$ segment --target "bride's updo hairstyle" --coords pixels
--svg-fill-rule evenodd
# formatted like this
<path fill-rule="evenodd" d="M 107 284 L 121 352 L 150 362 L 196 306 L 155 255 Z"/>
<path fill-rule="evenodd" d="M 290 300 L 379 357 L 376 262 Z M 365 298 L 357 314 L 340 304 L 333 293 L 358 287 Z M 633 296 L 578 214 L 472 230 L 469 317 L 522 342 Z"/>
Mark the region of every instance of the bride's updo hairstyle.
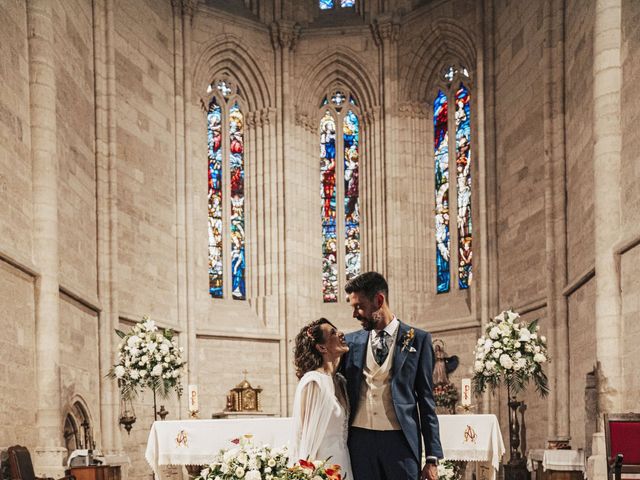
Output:
<path fill-rule="evenodd" d="M 324 344 L 325 339 L 320 325 L 328 324 L 335 328 L 331 322 L 325 318 L 321 318 L 304 326 L 297 335 L 295 341 L 294 358 L 294 362 L 296 369 L 296 374 L 299 379 L 306 373 L 322 366 L 323 361 L 322 356 L 315 346 L 319 344 Z"/>

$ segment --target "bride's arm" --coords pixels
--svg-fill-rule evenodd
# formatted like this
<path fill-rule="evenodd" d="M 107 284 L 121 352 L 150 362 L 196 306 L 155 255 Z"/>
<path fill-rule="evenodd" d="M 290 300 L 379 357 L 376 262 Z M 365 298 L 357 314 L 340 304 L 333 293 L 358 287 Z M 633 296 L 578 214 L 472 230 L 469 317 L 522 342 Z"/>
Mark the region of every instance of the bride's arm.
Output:
<path fill-rule="evenodd" d="M 296 445 L 294 445 L 294 454 L 297 456 L 292 460 L 296 461 L 309 458 L 314 461 L 319 448 L 326 431 L 328 420 L 328 416 L 323 398 L 321 387 L 316 381 L 312 380 L 298 386 L 300 390 L 296 395 L 294 403 L 294 424 L 296 428 Z"/>

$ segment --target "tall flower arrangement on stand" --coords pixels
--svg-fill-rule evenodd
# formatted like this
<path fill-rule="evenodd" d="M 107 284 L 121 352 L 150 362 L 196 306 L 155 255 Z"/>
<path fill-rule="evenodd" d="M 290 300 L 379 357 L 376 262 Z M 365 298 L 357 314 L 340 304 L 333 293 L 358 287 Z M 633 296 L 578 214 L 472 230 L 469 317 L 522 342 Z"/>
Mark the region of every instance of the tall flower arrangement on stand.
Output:
<path fill-rule="evenodd" d="M 478 339 L 475 351 L 475 358 L 473 383 L 476 394 L 480 394 L 488 388 L 493 391 L 503 381 L 512 394 L 516 394 L 524 389 L 531 380 L 541 396 L 546 396 L 549 391 L 547 378 L 543 370 L 543 366 L 548 360 L 548 354 L 545 336 L 539 336 L 539 328 L 537 319 L 526 325 L 522 322 L 518 322 L 520 315 L 510 310 L 501 313 L 488 324 L 485 330 L 485 334 Z"/>
<path fill-rule="evenodd" d="M 544 398 L 549 392 L 548 381 L 542 367 L 549 359 L 545 337 L 539 335 L 539 327 L 536 319 L 527 325 L 523 322 L 519 322 L 520 316 L 511 310 L 502 312 L 487 325 L 484 335 L 479 338 L 475 350 L 475 357 L 473 383 L 475 394 L 481 394 L 488 388 L 493 392 L 503 381 L 507 388 L 509 415 L 510 461 L 506 467 L 524 471 L 524 457 L 519 447 L 522 441 L 518 413 L 519 412 L 524 420 L 524 402 L 517 400 L 516 395 L 524 389 L 530 381 L 534 383 L 537 392 Z"/>
<path fill-rule="evenodd" d="M 129 400 L 136 397 L 141 390 L 148 388 L 153 391 L 154 399 L 154 414 L 157 420 L 156 394 L 166 398 L 173 389 L 179 397 L 182 393 L 181 375 L 185 364 L 182 357 L 183 348 L 178 345 L 171 329 L 159 329 L 154 321 L 145 316 L 142 320 L 134 325 L 129 333 L 116 329 L 116 333 L 122 339 L 118 345 L 118 361 L 110 370 L 108 376 L 117 379 L 122 399 Z"/>

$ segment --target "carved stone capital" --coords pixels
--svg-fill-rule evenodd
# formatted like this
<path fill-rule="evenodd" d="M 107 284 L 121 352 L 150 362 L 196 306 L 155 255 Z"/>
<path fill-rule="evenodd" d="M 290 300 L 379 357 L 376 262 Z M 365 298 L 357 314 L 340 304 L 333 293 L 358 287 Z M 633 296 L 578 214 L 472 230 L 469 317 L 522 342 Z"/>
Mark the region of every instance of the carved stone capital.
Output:
<path fill-rule="evenodd" d="M 272 44 L 274 49 L 282 48 L 282 49 L 291 51 L 295 50 L 295 47 L 300 34 L 301 27 L 297 24 L 291 21 L 281 20 L 280 21 L 274 22 L 270 25 L 270 32 Z"/>
<path fill-rule="evenodd" d="M 245 119 L 246 125 L 250 128 L 255 128 L 256 124 L 256 113 L 254 112 L 249 112 L 245 115 Z"/>
<path fill-rule="evenodd" d="M 374 20 L 370 27 L 372 32 L 373 38 L 377 46 L 390 43 L 394 43 L 398 41 L 400 33 L 400 23 L 387 16 L 380 17 Z"/>

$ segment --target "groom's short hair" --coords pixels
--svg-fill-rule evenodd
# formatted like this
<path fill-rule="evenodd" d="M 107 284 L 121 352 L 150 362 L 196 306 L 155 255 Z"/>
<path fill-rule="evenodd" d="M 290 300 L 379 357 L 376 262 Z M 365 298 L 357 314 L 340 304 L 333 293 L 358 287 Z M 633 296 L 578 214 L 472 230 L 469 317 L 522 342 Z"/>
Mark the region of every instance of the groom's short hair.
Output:
<path fill-rule="evenodd" d="M 372 301 L 377 293 L 383 293 L 388 303 L 388 284 L 384 277 L 379 272 L 369 271 L 361 274 L 348 281 L 345 287 L 345 290 L 347 294 L 358 292 L 362 293 Z"/>

